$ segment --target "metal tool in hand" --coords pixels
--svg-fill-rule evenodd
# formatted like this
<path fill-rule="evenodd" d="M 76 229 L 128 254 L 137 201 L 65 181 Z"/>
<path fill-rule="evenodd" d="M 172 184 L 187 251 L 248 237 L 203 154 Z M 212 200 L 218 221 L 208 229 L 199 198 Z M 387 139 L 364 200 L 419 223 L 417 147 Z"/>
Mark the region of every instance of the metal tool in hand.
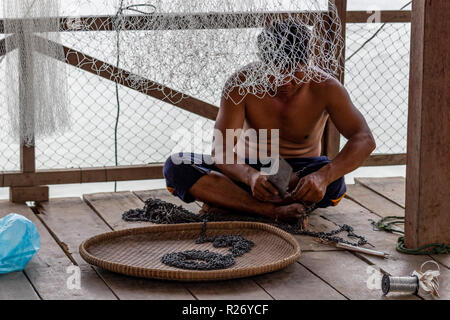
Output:
<path fill-rule="evenodd" d="M 268 176 L 268 181 L 272 183 L 277 189 L 279 192 L 281 197 L 284 197 L 286 195 L 288 188 L 290 179 L 292 175 L 293 171 L 293 170 L 289 163 L 281 157 L 279 157 L 278 161 L 279 163 L 278 170 L 275 174 L 271 175 Z"/>

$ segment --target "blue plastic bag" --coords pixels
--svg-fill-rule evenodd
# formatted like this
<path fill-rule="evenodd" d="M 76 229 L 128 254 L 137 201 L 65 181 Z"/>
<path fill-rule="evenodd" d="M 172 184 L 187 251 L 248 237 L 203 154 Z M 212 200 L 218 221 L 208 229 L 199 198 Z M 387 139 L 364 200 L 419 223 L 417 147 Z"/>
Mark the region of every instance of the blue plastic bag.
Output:
<path fill-rule="evenodd" d="M 34 223 L 19 214 L 11 213 L 0 220 L 0 274 L 23 270 L 27 264 L 40 248 L 40 237 Z"/>

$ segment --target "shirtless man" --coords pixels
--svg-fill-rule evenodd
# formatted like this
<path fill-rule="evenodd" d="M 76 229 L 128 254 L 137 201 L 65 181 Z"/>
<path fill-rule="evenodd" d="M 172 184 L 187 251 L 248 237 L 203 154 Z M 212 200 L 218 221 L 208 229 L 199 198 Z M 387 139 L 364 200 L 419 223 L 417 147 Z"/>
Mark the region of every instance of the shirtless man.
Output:
<path fill-rule="evenodd" d="M 351 101 L 346 89 L 335 78 L 329 78 L 322 81 L 309 81 L 305 83 L 297 83 L 292 79 L 286 79 L 287 83 L 277 88 L 275 96 L 267 95 L 262 99 L 248 93 L 243 99 L 235 88 L 227 98 L 222 97 L 221 103 L 215 126 L 226 137 L 226 129 L 279 129 L 279 153 L 295 170 L 290 180 L 288 197 L 280 199 L 277 189 L 268 181 L 268 177 L 261 172 L 262 164 L 227 164 L 223 161 L 218 161 L 214 164 L 201 163 L 194 166 L 187 164 L 174 164 L 171 157 L 165 162 L 164 171 L 168 190 L 186 202 L 199 200 L 210 206 L 285 220 L 295 220 L 301 218 L 305 210 L 304 204 L 315 204 L 319 207 L 335 206 L 345 194 L 346 189 L 343 176 L 359 167 L 375 148 L 375 142 L 364 118 Z M 326 156 L 321 156 L 321 139 L 328 117 L 348 141 L 339 154 L 331 162 Z M 306 47 L 299 44 L 295 51 L 287 47 L 285 54 L 295 55 L 291 60 L 305 63 L 308 59 Z M 304 27 L 292 23 L 287 26 L 292 34 L 309 44 L 308 30 Z M 247 152 L 252 147 L 247 140 L 236 138 L 234 143 L 244 143 Z M 262 55 L 262 63 L 275 63 L 271 60 L 271 55 Z M 191 160 L 203 156 L 196 154 L 189 154 Z M 281 30 L 276 28 L 270 31 L 272 36 Z M 302 71 L 297 71 L 297 78 L 303 78 Z M 233 76 L 242 76 L 242 70 Z M 237 106 L 233 101 L 241 101 Z M 266 29 L 258 38 L 265 34 Z M 263 46 L 263 40 L 258 43 Z"/>

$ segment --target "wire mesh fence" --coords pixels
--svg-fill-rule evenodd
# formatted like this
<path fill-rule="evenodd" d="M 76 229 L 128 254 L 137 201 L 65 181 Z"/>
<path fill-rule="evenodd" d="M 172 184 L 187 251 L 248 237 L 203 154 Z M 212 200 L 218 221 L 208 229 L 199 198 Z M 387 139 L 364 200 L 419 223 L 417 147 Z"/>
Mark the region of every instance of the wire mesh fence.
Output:
<path fill-rule="evenodd" d="M 376 153 L 406 153 L 407 120 L 408 106 L 410 43 L 410 24 L 398 23 L 383 24 L 375 23 L 373 24 L 347 24 L 345 83 L 354 103 L 365 117 L 375 137 L 377 144 Z M 343 138 L 341 145 L 346 142 Z"/>
<path fill-rule="evenodd" d="M 56 168 L 106 166 L 115 166 L 115 129 L 117 117 L 116 91 L 114 83 L 70 66 L 69 71 L 69 96 L 71 103 L 72 129 L 64 134 L 39 140 L 36 144 L 36 152 L 37 168 Z M 189 132 L 199 127 L 206 132 L 211 132 L 213 123 L 211 121 L 140 93 L 129 88 L 119 87 L 120 109 L 117 130 L 117 152 L 119 165 L 131 165 L 164 162 L 178 143 L 176 132 L 183 128 Z"/>
<path fill-rule="evenodd" d="M 115 165 L 115 156 L 119 165 L 144 164 L 162 162 L 173 152 L 182 151 L 209 152 L 214 122 L 120 85 L 116 93 L 115 83 L 71 66 L 67 66 L 71 122 L 71 129 L 63 134 L 36 140 L 36 169 L 90 167 Z M 347 24 L 346 56 L 345 84 L 355 104 L 366 118 L 378 144 L 375 153 L 406 153 L 406 135 L 408 90 L 410 24 L 389 23 L 380 30 L 381 24 Z M 92 41 L 92 36 L 83 39 L 83 32 L 65 32 L 62 36 L 63 44 L 115 65 L 115 59 L 105 47 L 114 46 L 114 32 L 100 32 L 99 41 Z M 3 129 L 0 133 L 0 171 L 19 170 L 19 144 L 7 135 Z M 0 79 L 0 124 L 6 121 L 7 113 L 4 93 L 5 81 Z M 220 96 L 204 95 L 200 90 L 194 97 L 215 105 L 219 104 Z M 0 62 L 0 72 L 3 72 L 4 62 Z M 118 114 L 117 94 L 120 102 L 120 110 Z M 218 78 L 225 79 L 230 75 L 224 74 Z M 223 50 L 228 54 L 233 54 L 233 50 Z M 217 82 L 217 74 L 212 76 Z M 115 147 L 117 142 L 117 155 Z"/>

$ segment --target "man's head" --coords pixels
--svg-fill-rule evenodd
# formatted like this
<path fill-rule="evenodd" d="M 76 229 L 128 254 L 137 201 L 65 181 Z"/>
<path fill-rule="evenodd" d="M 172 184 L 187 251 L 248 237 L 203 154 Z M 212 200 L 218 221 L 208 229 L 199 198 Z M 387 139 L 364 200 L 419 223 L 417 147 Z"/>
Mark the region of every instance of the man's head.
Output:
<path fill-rule="evenodd" d="M 259 56 L 263 63 L 279 70 L 283 70 L 290 72 L 297 70 L 299 66 L 308 64 L 311 32 L 305 25 L 300 22 L 288 21 L 277 21 L 272 23 L 259 34 L 257 40 L 257 44 L 259 52 Z"/>

